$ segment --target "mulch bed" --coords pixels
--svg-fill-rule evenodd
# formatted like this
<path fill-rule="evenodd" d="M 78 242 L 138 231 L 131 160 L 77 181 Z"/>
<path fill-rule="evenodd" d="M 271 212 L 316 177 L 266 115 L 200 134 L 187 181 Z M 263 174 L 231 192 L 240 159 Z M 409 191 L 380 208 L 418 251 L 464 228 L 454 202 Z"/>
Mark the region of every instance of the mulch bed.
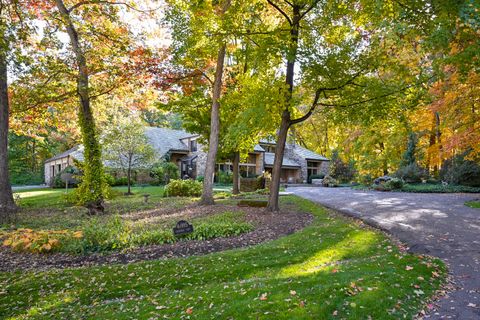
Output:
<path fill-rule="evenodd" d="M 116 252 L 105 254 L 75 255 L 62 253 L 44 254 L 16 253 L 5 247 L 0 247 L 0 271 L 33 270 L 42 270 L 101 265 L 118 264 L 125 264 L 142 261 L 206 254 L 230 249 L 250 246 L 282 237 L 302 229 L 312 222 L 313 218 L 312 214 L 292 212 L 266 213 L 263 208 L 241 208 L 246 214 L 246 220 L 254 224 L 256 230 L 235 237 L 225 238 L 219 238 L 203 241 L 180 241 L 173 244 L 153 245 L 133 249 L 123 252 Z M 228 206 L 216 205 L 214 211 L 227 209 Z"/>

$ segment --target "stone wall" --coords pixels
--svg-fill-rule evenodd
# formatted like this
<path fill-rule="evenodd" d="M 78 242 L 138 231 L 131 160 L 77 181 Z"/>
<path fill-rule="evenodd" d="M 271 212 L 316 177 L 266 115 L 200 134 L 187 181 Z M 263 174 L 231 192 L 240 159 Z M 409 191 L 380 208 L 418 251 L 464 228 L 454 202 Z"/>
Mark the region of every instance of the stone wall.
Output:
<path fill-rule="evenodd" d="M 321 172 L 326 175 L 329 175 L 330 173 L 330 161 L 322 161 L 320 165 L 320 172 Z"/>
<path fill-rule="evenodd" d="M 307 181 L 307 177 L 308 173 L 307 168 L 307 160 L 300 156 L 294 151 L 295 145 L 291 144 L 287 144 L 285 147 L 285 156 L 288 158 L 292 159 L 296 162 L 301 166 L 299 179 L 304 183 L 308 182 Z"/>

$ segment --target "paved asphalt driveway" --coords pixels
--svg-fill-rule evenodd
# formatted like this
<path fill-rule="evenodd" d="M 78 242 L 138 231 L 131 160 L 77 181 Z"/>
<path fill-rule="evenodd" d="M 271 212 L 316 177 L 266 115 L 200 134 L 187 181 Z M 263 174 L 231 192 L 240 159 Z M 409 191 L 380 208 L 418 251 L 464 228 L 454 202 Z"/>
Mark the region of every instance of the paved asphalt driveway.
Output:
<path fill-rule="evenodd" d="M 438 310 L 429 315 L 429 319 L 480 319 L 480 209 L 466 207 L 463 202 L 480 198 L 480 194 L 437 194 L 363 191 L 347 188 L 291 187 L 288 191 L 342 212 L 358 217 L 367 222 L 387 230 L 392 234 L 410 246 L 412 251 L 437 256 L 449 264 L 451 274 L 458 289 L 441 300 Z"/>

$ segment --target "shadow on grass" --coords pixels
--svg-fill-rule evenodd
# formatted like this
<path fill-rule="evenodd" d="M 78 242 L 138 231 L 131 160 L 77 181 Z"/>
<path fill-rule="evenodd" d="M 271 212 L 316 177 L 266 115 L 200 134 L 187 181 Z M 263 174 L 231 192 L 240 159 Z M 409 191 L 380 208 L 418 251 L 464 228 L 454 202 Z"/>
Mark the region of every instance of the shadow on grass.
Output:
<path fill-rule="evenodd" d="M 432 271 L 437 270 L 437 261 L 400 253 L 382 234 L 358 227 L 340 218 L 332 218 L 325 211 L 307 201 L 290 198 L 300 211 L 312 213 L 317 217 L 312 225 L 299 232 L 280 239 L 253 247 L 188 258 L 151 261 L 126 265 L 74 269 L 39 273 L 0 273 L 0 282 L 3 292 L 0 296 L 0 314 L 11 317 L 51 319 L 61 318 L 68 314 L 71 318 L 119 319 L 161 317 L 165 316 L 176 319 L 184 317 L 203 319 L 215 318 L 318 319 L 329 319 L 336 312 L 340 318 L 365 319 L 369 316 L 375 319 L 411 318 L 419 309 L 425 297 L 430 295 L 439 285 L 440 279 L 432 276 Z"/>

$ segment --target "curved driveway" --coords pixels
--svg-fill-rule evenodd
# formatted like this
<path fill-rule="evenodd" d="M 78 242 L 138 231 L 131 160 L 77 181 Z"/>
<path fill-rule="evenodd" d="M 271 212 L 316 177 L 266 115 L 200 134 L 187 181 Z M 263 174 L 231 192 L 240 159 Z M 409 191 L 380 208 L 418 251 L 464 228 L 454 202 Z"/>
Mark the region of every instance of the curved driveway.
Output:
<path fill-rule="evenodd" d="M 386 230 L 407 244 L 413 252 L 424 253 L 441 258 L 449 265 L 452 276 L 458 289 L 450 293 L 439 302 L 439 308 L 426 317 L 430 319 L 480 319 L 480 209 L 466 207 L 463 202 L 480 198 L 480 194 L 438 194 L 362 191 L 348 188 L 293 187 L 287 189 L 295 194 L 334 209 L 359 218 L 369 223 Z"/>

